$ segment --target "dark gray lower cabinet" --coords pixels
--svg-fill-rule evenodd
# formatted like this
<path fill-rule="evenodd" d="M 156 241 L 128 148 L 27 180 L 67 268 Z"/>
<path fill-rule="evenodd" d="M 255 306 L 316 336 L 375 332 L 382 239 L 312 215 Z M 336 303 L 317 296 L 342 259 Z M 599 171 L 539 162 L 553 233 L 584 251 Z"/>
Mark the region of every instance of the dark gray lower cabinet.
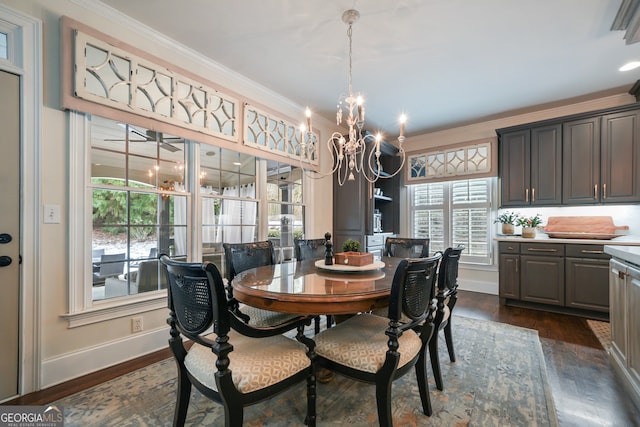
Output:
<path fill-rule="evenodd" d="M 499 264 L 500 268 L 499 275 L 499 294 L 500 298 L 520 299 L 520 276 L 519 258 L 520 244 L 515 242 L 499 242 Z"/>
<path fill-rule="evenodd" d="M 546 306 L 555 310 L 577 313 L 584 312 L 609 312 L 608 263 L 609 255 L 603 253 L 603 245 L 593 245 L 575 244 L 499 242 L 499 295 L 502 302 L 516 304 L 531 303 L 539 307 Z"/>
<path fill-rule="evenodd" d="M 609 255 L 604 253 L 602 245 L 567 245 L 565 264 L 566 274 L 566 305 L 571 308 L 604 312 L 609 312 Z"/>
<path fill-rule="evenodd" d="M 564 244 L 534 243 L 521 243 L 520 247 L 521 279 L 521 300 L 538 303 L 563 306 L 565 301 L 564 294 Z"/>

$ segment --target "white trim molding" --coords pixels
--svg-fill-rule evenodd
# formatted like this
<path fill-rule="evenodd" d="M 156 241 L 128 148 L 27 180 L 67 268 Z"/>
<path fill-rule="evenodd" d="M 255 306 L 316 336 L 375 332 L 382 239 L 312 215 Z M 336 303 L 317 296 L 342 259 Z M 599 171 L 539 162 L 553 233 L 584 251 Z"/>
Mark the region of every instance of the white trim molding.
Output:
<path fill-rule="evenodd" d="M 41 236 L 41 162 L 43 99 L 43 69 L 42 22 L 36 18 L 20 13 L 0 3 L 0 21 L 4 26 L 16 26 L 9 41 L 8 51 L 14 53 L 14 60 L 0 61 L 0 69 L 20 75 L 21 83 L 21 168 L 22 220 L 21 241 L 22 263 L 21 267 L 20 344 L 20 366 L 19 393 L 22 395 L 39 389 L 41 382 L 40 374 L 41 350 L 41 291 L 41 248 L 40 244 Z"/>

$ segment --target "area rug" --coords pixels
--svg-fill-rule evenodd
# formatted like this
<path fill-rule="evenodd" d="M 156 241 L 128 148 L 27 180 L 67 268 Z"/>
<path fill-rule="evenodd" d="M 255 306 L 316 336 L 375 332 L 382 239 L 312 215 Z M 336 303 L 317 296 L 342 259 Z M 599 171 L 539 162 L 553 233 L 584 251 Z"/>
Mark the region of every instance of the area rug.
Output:
<path fill-rule="evenodd" d="M 440 346 L 444 391 L 437 391 L 430 371 L 430 393 L 434 411 L 430 418 L 422 413 L 414 371 L 393 382 L 393 417 L 395 426 L 557 426 L 558 422 L 549 384 L 541 345 L 536 331 L 493 322 L 453 317 L 454 343 L 457 359 L 455 363 L 449 362 L 443 338 Z M 171 358 L 54 402 L 65 410 L 65 426 L 171 426 L 175 399 L 176 366 Z M 317 399 L 318 426 L 366 426 L 377 425 L 377 417 L 374 386 L 337 376 L 327 384 L 317 384 Z M 245 409 L 244 425 L 256 427 L 283 427 L 304 425 L 306 386 L 301 384 L 274 398 Z M 187 426 L 224 426 L 224 416 L 221 406 L 205 398 L 194 389 L 187 417 Z"/>
<path fill-rule="evenodd" d="M 608 322 L 599 321 L 588 319 L 587 323 L 589 327 L 592 331 L 604 349 L 608 351 L 611 345 L 611 336 L 610 323 Z"/>

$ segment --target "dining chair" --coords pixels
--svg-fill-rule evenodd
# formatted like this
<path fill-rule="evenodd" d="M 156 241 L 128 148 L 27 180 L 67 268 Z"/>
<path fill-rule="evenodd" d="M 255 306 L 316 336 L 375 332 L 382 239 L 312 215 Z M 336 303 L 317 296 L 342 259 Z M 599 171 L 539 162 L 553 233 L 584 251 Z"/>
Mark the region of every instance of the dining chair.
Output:
<path fill-rule="evenodd" d="M 223 243 L 225 258 L 227 284 L 226 288 L 230 305 L 235 314 L 247 323 L 257 327 L 273 326 L 287 322 L 301 316 L 291 314 L 275 312 L 261 309 L 244 304 L 239 303 L 233 296 L 233 278 L 238 274 L 249 269 L 269 265 L 274 265 L 276 262 L 273 245 L 271 241 L 264 241 L 241 243 Z"/>
<path fill-rule="evenodd" d="M 294 238 L 294 245 L 296 257 L 297 260 L 301 261 L 309 259 L 325 259 L 325 244 L 326 240 L 325 238 L 313 239 L 302 239 Z M 316 334 L 320 333 L 320 317 L 316 317 L 314 328 Z M 326 327 L 329 328 L 333 323 L 333 317 L 330 315 L 326 315 Z"/>
<path fill-rule="evenodd" d="M 429 256 L 429 245 L 430 239 L 426 238 L 409 238 L 387 237 L 385 243 L 385 248 L 384 255 L 387 256 L 405 258 L 423 258 Z"/>
<path fill-rule="evenodd" d="M 216 266 L 211 262 L 191 263 L 173 260 L 163 253 L 159 259 L 166 267 L 168 282 L 168 299 L 170 335 L 169 344 L 178 368 L 177 397 L 173 422 L 173 426 L 184 426 L 190 399 L 192 385 L 206 397 L 224 406 L 225 426 L 241 427 L 243 423 L 243 411 L 245 407 L 267 399 L 303 381 L 307 380 L 307 403 L 305 423 L 315 427 L 315 379 L 313 365 L 313 340 L 304 337 L 304 327 L 310 323 L 310 318 L 292 320 L 288 326 L 289 330 L 297 328 L 296 340 L 282 335 L 283 328 L 250 328 L 230 310 L 223 280 Z M 184 346 L 183 337 L 193 342 L 192 346 Z"/>
<path fill-rule="evenodd" d="M 379 425 L 385 427 L 392 426 L 391 399 L 392 382 L 404 375 L 414 368 L 416 375 L 423 412 L 430 417 L 432 413 L 426 373 L 428 343 L 434 331 L 433 319 L 435 308 L 433 295 L 441 253 L 428 258 L 414 259 L 403 259 L 398 265 L 393 277 L 387 318 L 368 313 L 362 313 L 354 316 L 315 336 L 316 365 L 336 372 L 359 381 L 375 384 L 378 418 Z M 406 322 L 401 320 L 403 314 L 407 318 Z"/>
<path fill-rule="evenodd" d="M 465 248 L 464 244 L 447 248 L 442 256 L 438 273 L 436 297 L 437 301 L 437 308 L 434 323 L 435 331 L 429 345 L 429 351 L 433 373 L 438 390 L 443 390 L 443 380 L 440 367 L 438 348 L 438 339 L 439 331 L 443 330 L 450 361 L 455 362 L 455 355 L 452 337 L 452 330 L 451 315 L 457 301 L 458 276 L 459 262 L 462 252 Z"/>
<path fill-rule="evenodd" d="M 302 239 L 294 238 L 294 242 L 295 254 L 297 260 L 314 259 L 323 259 L 325 256 L 325 244 L 326 240 L 324 238 L 312 239 Z"/>

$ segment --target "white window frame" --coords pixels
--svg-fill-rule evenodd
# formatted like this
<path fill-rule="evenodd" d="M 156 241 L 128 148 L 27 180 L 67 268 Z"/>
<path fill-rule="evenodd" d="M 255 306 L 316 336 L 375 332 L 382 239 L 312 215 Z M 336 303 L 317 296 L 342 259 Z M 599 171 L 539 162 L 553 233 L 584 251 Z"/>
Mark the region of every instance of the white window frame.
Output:
<path fill-rule="evenodd" d="M 453 181 L 446 181 L 437 183 L 425 183 L 412 185 L 408 185 L 409 211 L 409 225 L 410 235 L 414 237 L 430 237 L 428 236 L 418 236 L 414 227 L 414 216 L 417 211 L 442 208 L 443 212 L 443 217 L 444 247 L 453 246 L 456 242 L 452 242 L 452 218 L 454 207 L 452 203 L 452 194 L 451 190 Z M 497 180 L 494 176 L 487 178 L 469 178 L 472 179 L 485 179 L 489 181 L 489 201 L 485 204 L 472 203 L 456 205 L 456 208 L 476 208 L 484 206 L 488 209 L 487 222 L 487 233 L 486 240 L 488 252 L 486 257 L 473 256 L 463 253 L 461 259 L 461 263 L 466 264 L 484 265 L 488 266 L 493 265 L 493 247 L 492 242 L 494 235 L 493 227 L 491 225 L 492 212 L 496 210 L 495 204 L 497 187 Z M 415 188 L 420 185 L 444 185 L 443 205 L 431 205 L 427 207 L 415 205 L 414 198 Z M 435 250 L 431 245 L 430 252 Z"/>

